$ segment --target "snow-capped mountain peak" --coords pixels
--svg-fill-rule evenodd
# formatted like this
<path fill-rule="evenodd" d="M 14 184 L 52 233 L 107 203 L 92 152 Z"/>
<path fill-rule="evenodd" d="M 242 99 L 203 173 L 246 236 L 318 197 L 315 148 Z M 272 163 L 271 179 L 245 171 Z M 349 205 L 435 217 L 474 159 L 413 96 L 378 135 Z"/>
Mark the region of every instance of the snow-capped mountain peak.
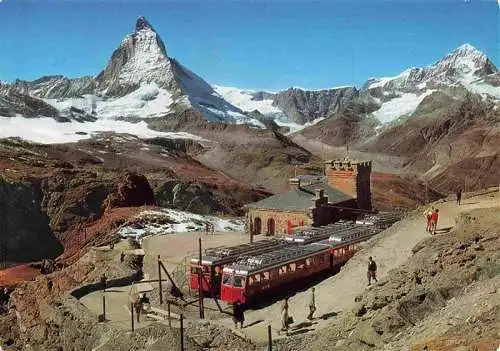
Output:
<path fill-rule="evenodd" d="M 154 83 L 163 88 L 171 88 L 174 79 L 166 51 L 165 45 L 160 37 L 149 23 L 144 17 L 139 17 L 136 22 L 135 32 L 126 36 L 120 45 L 113 53 L 105 70 L 97 76 L 98 88 L 104 95 L 118 97 L 123 96 L 137 89 L 142 85 Z"/>
<path fill-rule="evenodd" d="M 150 30 L 154 31 L 153 27 L 151 25 L 146 19 L 144 16 L 141 16 L 137 18 L 136 23 L 136 32 L 143 30 Z"/>
<path fill-rule="evenodd" d="M 482 77 L 482 76 L 496 72 L 496 67 L 491 62 L 485 54 L 469 44 L 464 44 L 459 47 L 430 67 L 434 69 L 435 73 L 440 74 L 447 72 L 450 76 L 454 75 L 458 78 L 473 79 Z"/>
<path fill-rule="evenodd" d="M 410 92 L 427 88 L 435 88 L 442 85 L 463 84 L 468 84 L 489 74 L 497 72 L 497 69 L 487 56 L 470 44 L 463 44 L 435 63 L 431 65 L 421 68 L 411 68 L 394 77 L 376 79 L 368 81 L 367 87 L 370 89 L 377 88 L 382 88 L 385 90 L 394 90 Z"/>

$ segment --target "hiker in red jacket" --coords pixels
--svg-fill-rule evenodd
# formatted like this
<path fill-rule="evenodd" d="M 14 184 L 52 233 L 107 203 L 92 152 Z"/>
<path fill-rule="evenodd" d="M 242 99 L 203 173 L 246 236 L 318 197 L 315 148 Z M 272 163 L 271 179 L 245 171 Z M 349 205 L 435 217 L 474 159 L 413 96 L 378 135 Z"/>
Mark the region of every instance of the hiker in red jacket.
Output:
<path fill-rule="evenodd" d="M 431 234 L 433 234 L 434 235 L 436 231 L 438 219 L 439 217 L 439 209 L 436 209 L 432 212 L 431 217 Z"/>

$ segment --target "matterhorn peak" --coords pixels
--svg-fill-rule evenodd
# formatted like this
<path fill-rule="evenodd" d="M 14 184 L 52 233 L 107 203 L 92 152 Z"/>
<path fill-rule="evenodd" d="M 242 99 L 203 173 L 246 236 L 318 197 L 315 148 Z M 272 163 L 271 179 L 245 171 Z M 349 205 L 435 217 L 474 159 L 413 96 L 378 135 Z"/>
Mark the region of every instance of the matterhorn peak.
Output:
<path fill-rule="evenodd" d="M 154 31 L 153 27 L 151 25 L 146 19 L 144 16 L 141 16 L 137 18 L 136 23 L 136 32 L 138 32 L 142 30 L 150 30 Z"/>
<path fill-rule="evenodd" d="M 139 87 L 146 84 L 154 83 L 161 87 L 170 87 L 173 82 L 173 73 L 170 66 L 170 61 L 168 57 L 164 43 L 147 20 L 141 16 L 136 21 L 136 27 L 134 32 L 126 36 L 120 45 L 113 53 L 104 71 L 97 77 L 98 87 L 102 94 L 109 96 L 123 96 L 135 90 Z"/>

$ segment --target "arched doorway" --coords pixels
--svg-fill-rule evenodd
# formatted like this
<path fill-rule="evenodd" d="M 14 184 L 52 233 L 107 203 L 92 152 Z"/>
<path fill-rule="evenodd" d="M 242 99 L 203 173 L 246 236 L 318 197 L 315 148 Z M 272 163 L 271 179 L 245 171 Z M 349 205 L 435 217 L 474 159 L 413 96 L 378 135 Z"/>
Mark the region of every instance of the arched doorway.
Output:
<path fill-rule="evenodd" d="M 258 217 L 257 216 L 254 220 L 254 227 L 253 225 L 254 234 L 258 234 L 257 235 L 262 233 L 262 226 L 261 219 Z"/>
<path fill-rule="evenodd" d="M 270 235 L 274 235 L 275 233 L 275 220 L 273 218 L 269 218 L 267 222 L 267 234 Z"/>

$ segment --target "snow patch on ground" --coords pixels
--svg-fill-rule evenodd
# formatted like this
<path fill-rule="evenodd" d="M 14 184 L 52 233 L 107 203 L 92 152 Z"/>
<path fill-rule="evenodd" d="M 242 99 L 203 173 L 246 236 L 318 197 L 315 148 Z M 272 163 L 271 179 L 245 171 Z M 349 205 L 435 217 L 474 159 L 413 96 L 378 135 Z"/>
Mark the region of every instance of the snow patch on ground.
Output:
<path fill-rule="evenodd" d="M 213 86 L 214 90 L 222 97 L 233 105 L 241 109 L 241 110 L 250 112 L 256 110 L 265 115 L 273 114 L 277 114 L 284 113 L 277 107 L 272 105 L 274 101 L 270 99 L 258 101 L 253 99 L 253 97 L 250 93 L 234 87 Z"/>
<path fill-rule="evenodd" d="M 140 224 L 124 227 L 119 230 L 119 233 L 123 238 L 132 237 L 138 240 L 146 236 L 162 234 L 191 232 L 205 232 L 207 224 L 213 227 L 215 232 L 244 232 L 244 221 L 241 219 L 229 219 L 206 215 L 201 215 L 188 212 L 165 208 L 157 210 L 142 211 L 137 217 Z"/>
<path fill-rule="evenodd" d="M 406 70 L 398 75 L 391 77 L 389 77 L 375 78 L 376 81 L 374 83 L 370 84 L 368 88 L 370 89 L 377 88 L 383 88 L 388 82 L 401 78 L 405 77 L 409 75 L 409 70 Z"/>
<path fill-rule="evenodd" d="M 85 95 L 80 98 L 73 98 L 61 100 L 55 99 L 45 99 L 43 100 L 63 112 L 68 112 L 71 107 L 82 110 L 89 114 L 95 112 L 96 117 L 104 118 L 133 117 L 145 118 L 158 116 L 170 112 L 170 105 L 173 103 L 172 94 L 166 90 L 158 87 L 155 83 L 152 83 L 143 85 L 131 93 L 122 97 L 105 99 L 92 95 Z"/>
<path fill-rule="evenodd" d="M 382 104 L 382 106 L 376 111 L 372 113 L 372 116 L 379 120 L 380 122 L 384 123 L 388 123 L 393 121 L 402 116 L 408 115 L 414 112 L 418 106 L 426 96 L 430 95 L 435 90 L 429 90 L 424 93 L 420 95 L 418 95 L 411 93 L 403 93 L 398 97 L 390 100 Z"/>
<path fill-rule="evenodd" d="M 500 87 L 496 87 L 485 83 L 483 82 L 479 82 L 477 83 L 467 84 L 466 87 L 471 91 L 475 93 L 479 94 L 483 96 L 489 96 L 495 99 L 496 99 L 500 100 Z"/>
<path fill-rule="evenodd" d="M 181 132 L 177 133 L 169 132 L 160 132 L 149 129 L 145 122 L 134 123 L 109 119 L 104 119 L 93 122 L 73 122 L 61 123 L 51 118 L 0 117 L 0 138 L 17 137 L 27 140 L 44 144 L 69 143 L 91 138 L 93 134 L 101 132 L 111 132 L 129 134 L 145 139 L 158 137 L 191 139 L 200 141 L 204 141 L 204 139 L 188 133 Z"/>
<path fill-rule="evenodd" d="M 321 117 L 314 120 L 310 122 L 308 122 L 302 125 L 294 122 L 285 117 L 281 117 L 274 120 L 277 125 L 281 127 L 286 127 L 290 128 L 290 131 L 285 135 L 289 135 L 295 133 L 315 124 L 325 119 L 324 117 Z"/>

